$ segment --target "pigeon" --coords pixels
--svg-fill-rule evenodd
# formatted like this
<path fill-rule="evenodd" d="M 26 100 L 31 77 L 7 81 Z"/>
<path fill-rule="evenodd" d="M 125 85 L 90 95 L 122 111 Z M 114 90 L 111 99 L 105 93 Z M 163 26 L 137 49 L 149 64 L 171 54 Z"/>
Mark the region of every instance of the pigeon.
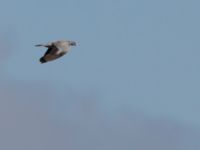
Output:
<path fill-rule="evenodd" d="M 61 57 L 66 54 L 69 50 L 71 46 L 76 46 L 76 42 L 75 41 L 61 40 L 57 40 L 59 41 L 50 42 L 46 44 L 39 44 L 34 46 L 39 47 L 40 47 L 40 46 L 48 48 L 45 54 L 41 57 L 39 61 L 42 63 L 44 63 L 55 60 L 56 59 Z"/>

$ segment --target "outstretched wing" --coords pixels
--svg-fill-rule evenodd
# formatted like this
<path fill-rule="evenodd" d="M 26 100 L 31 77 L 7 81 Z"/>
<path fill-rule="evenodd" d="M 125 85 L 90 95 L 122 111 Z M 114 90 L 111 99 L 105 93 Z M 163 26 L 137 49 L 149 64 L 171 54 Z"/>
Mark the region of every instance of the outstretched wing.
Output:
<path fill-rule="evenodd" d="M 54 55 L 55 54 L 60 50 L 55 46 L 53 44 L 52 46 L 48 48 L 44 55 L 44 56 L 50 54 Z"/>
<path fill-rule="evenodd" d="M 40 62 L 44 63 L 43 62 L 51 61 L 61 56 L 57 54 L 59 50 L 55 45 L 52 45 L 52 46 L 48 48 L 44 55 L 40 60 Z"/>

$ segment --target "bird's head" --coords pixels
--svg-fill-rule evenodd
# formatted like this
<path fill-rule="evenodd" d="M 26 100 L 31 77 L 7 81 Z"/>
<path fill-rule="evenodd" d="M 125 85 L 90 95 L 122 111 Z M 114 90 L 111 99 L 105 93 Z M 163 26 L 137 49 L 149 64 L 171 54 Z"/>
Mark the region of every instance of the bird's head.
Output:
<path fill-rule="evenodd" d="M 74 41 L 69 41 L 69 45 L 72 46 L 76 46 L 76 42 Z"/>

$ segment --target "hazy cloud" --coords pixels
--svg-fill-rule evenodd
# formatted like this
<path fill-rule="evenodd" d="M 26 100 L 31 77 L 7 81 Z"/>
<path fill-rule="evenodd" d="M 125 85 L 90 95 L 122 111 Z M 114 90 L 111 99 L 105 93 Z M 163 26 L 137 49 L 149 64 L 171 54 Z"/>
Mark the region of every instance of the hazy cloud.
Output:
<path fill-rule="evenodd" d="M 130 110 L 114 112 L 108 117 L 102 108 L 98 107 L 99 99 L 89 92 L 86 94 L 66 88 L 68 92 L 63 93 L 52 86 L 45 87 L 39 84 L 21 84 L 17 83 L 15 84 L 6 85 L 0 88 L 0 123 L 0 148 L 6 150 L 28 150 L 53 150 L 57 149 L 62 150 L 70 149 L 71 150 L 76 150 L 80 149 L 84 150 L 102 149 L 107 150 L 114 149 L 119 150 L 123 149 L 152 150 L 175 150 L 179 149 L 183 150 L 200 148 L 200 145 L 198 140 L 200 137 L 200 133 L 199 129 L 193 129 L 179 122 L 165 119 L 151 118 L 145 116 L 138 113 L 134 113 Z"/>

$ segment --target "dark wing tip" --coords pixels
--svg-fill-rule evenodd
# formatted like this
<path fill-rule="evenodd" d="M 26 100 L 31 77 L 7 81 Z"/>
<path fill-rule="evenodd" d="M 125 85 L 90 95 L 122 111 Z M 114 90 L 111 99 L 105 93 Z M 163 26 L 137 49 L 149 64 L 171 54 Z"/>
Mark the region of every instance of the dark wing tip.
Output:
<path fill-rule="evenodd" d="M 42 63 L 46 63 L 47 61 L 43 58 L 45 57 L 41 57 L 39 61 Z"/>

